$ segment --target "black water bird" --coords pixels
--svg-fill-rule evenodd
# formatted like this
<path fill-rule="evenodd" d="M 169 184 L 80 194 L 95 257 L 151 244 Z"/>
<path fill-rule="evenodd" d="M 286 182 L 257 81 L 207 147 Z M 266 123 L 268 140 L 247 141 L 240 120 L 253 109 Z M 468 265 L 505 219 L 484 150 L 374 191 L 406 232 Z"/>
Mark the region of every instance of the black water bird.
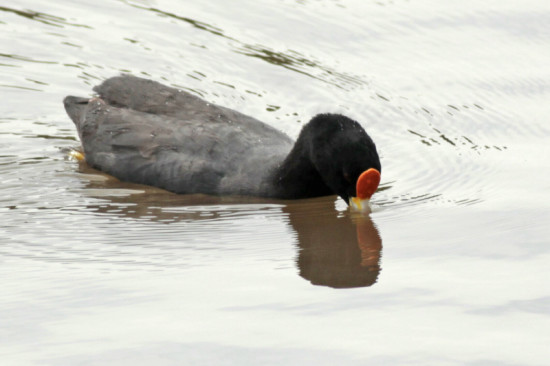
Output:
<path fill-rule="evenodd" d="M 303 128 L 296 142 L 285 134 L 253 118 L 233 110 L 209 103 L 189 93 L 149 80 L 128 75 L 109 78 L 93 90 L 99 94 L 96 98 L 65 97 L 64 102 L 66 111 L 75 124 L 83 147 L 85 160 L 88 164 L 121 180 L 154 186 L 182 194 L 238 195 L 290 199 L 295 199 L 337 194 L 349 204 L 351 198 L 359 207 L 376 191 L 380 179 L 381 165 L 375 144 L 358 122 L 339 114 L 319 114 L 312 118 Z"/>

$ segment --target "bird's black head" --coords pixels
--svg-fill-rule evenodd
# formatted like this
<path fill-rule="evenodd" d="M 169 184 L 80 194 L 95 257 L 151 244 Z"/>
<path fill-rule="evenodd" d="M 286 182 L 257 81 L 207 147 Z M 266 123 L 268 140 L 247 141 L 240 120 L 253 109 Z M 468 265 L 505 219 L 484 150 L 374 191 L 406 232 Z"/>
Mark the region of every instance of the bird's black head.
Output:
<path fill-rule="evenodd" d="M 378 184 L 368 188 L 369 193 L 357 192 L 357 182 L 362 173 L 372 168 L 381 173 L 381 165 L 375 144 L 359 123 L 347 117 L 337 114 L 321 114 L 314 117 L 302 131 L 303 137 L 307 138 L 310 159 L 325 183 L 332 191 L 344 199 L 348 204 L 351 197 L 369 198 L 376 189 Z"/>

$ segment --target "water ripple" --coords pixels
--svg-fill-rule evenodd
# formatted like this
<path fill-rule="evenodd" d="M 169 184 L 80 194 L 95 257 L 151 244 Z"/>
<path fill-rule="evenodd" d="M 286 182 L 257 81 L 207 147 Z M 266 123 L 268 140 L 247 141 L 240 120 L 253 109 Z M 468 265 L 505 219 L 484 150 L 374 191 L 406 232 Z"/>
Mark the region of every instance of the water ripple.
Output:
<path fill-rule="evenodd" d="M 83 28 L 94 29 L 88 25 L 72 23 L 69 22 L 64 18 L 52 15 L 46 13 L 29 10 L 19 10 L 11 8 L 0 6 L 0 11 L 14 14 L 28 19 L 42 23 L 48 25 L 56 27 L 62 27 L 66 26 L 81 27 Z"/>

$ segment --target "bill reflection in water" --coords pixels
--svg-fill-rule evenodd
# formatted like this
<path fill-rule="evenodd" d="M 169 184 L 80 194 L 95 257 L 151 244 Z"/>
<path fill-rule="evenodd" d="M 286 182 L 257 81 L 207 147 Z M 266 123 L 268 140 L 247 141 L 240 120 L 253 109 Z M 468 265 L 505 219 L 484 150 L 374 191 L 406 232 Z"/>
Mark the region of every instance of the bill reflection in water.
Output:
<path fill-rule="evenodd" d="M 289 215 L 290 222 L 298 237 L 298 252 L 297 263 L 300 276 L 314 284 L 336 288 L 349 288 L 370 286 L 377 282 L 380 271 L 380 265 L 382 242 L 380 235 L 370 216 L 365 214 L 354 214 L 347 211 L 342 213 L 334 210 L 332 200 L 324 198 L 324 199 L 313 200 L 333 207 L 319 208 L 317 204 L 315 209 L 305 204 L 288 205 L 285 209 Z"/>

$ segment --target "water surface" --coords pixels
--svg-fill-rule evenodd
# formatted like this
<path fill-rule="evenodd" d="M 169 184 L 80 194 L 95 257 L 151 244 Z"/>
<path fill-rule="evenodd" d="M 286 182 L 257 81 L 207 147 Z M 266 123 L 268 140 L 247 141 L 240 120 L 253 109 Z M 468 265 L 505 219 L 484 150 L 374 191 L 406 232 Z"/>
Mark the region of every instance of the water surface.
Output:
<path fill-rule="evenodd" d="M 549 95 L 550 77 L 550 5 L 539 1 L 438 2 L 434 1 L 196 1 L 77 1 L 9 0 L 0 5 L 0 209 L 0 354 L 3 365 L 257 365 L 366 365 L 547 365 L 550 336 L 550 288 L 548 284 L 550 201 Z M 341 199 L 329 197 L 291 202 L 229 197 L 179 196 L 157 189 L 120 182 L 69 158 L 68 151 L 79 146 L 76 132 L 61 103 L 65 95 L 91 96 L 91 86 L 123 72 L 151 78 L 186 90 L 213 102 L 247 113 L 295 137 L 303 124 L 318 112 L 339 112 L 359 120 L 376 142 L 383 164 L 382 186 L 372 200 L 372 214 L 363 217 L 350 213 Z"/>

